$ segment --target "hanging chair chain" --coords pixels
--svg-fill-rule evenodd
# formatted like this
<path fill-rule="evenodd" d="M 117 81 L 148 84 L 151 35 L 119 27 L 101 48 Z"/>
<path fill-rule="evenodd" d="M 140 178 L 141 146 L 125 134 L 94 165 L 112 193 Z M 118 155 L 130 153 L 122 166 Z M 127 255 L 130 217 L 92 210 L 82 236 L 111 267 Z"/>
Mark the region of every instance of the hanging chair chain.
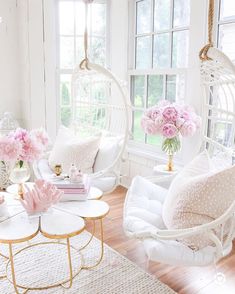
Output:
<path fill-rule="evenodd" d="M 214 16 L 215 4 L 214 0 L 209 0 L 210 2 L 209 1 L 208 19 L 208 44 L 203 47 L 200 51 L 199 54 L 199 58 L 203 61 L 207 60 L 211 60 L 211 58 L 209 58 L 207 54 L 209 49 L 212 47 L 213 47 L 213 34 Z"/>
<path fill-rule="evenodd" d="M 84 39 L 84 52 L 85 58 L 81 61 L 80 66 L 79 64 L 80 69 L 84 70 L 85 69 L 90 70 L 89 66 L 88 51 L 88 4 L 90 4 L 94 1 L 92 0 L 84 0 L 85 6 L 85 22 Z"/>

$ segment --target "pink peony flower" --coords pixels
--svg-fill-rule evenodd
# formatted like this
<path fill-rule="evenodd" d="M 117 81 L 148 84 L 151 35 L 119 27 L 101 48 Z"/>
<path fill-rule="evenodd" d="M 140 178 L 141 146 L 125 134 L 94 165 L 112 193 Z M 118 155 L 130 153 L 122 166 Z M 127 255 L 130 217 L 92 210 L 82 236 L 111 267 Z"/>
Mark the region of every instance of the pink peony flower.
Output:
<path fill-rule="evenodd" d="M 168 123 L 164 125 L 162 129 L 162 135 L 167 138 L 172 138 L 178 135 L 178 130 L 174 124 Z"/>
<path fill-rule="evenodd" d="M 145 114 L 146 116 L 153 120 L 155 120 L 160 114 L 161 116 L 161 112 L 159 108 L 155 106 L 156 107 L 152 107 L 147 110 Z"/>
<path fill-rule="evenodd" d="M 158 129 L 155 124 L 155 122 L 148 117 L 147 116 L 143 116 L 141 121 L 141 125 L 145 133 L 152 135 L 154 135 L 158 133 Z"/>
<path fill-rule="evenodd" d="M 182 118 L 181 117 L 177 118 L 177 119 L 175 124 L 178 129 L 180 129 L 185 122 L 186 121 Z"/>
<path fill-rule="evenodd" d="M 16 161 L 18 158 L 22 150 L 22 145 L 18 141 L 11 137 L 4 137 L 0 138 L 0 160 L 8 162 Z"/>
<path fill-rule="evenodd" d="M 43 148 L 45 149 L 49 143 L 49 139 L 48 135 L 44 129 L 42 128 L 38 129 L 35 129 L 30 132 L 30 136 L 34 137 L 37 142 L 42 145 Z"/>
<path fill-rule="evenodd" d="M 20 141 L 22 144 L 29 136 L 29 134 L 27 130 L 21 128 L 17 128 L 14 132 L 13 130 L 9 135 L 9 137 L 11 137 L 18 141 Z"/>
<path fill-rule="evenodd" d="M 180 132 L 182 136 L 186 137 L 191 136 L 195 133 L 196 129 L 196 126 L 194 122 L 192 121 L 186 121 L 182 126 L 180 129 Z"/>
<path fill-rule="evenodd" d="M 43 150 L 42 149 L 41 144 L 37 143 L 35 139 L 31 137 L 27 137 L 24 142 L 22 146 L 22 152 L 19 157 L 19 160 L 30 162 L 31 162 L 40 158 L 42 155 Z"/>
<path fill-rule="evenodd" d="M 155 123 L 156 127 L 159 131 L 160 133 L 162 130 L 162 128 L 165 123 L 164 117 L 163 117 L 161 113 L 155 120 Z"/>
<path fill-rule="evenodd" d="M 168 122 L 176 122 L 177 119 L 179 115 L 178 112 L 175 107 L 169 106 L 167 108 L 166 106 L 162 113 L 163 116 L 167 123 Z"/>

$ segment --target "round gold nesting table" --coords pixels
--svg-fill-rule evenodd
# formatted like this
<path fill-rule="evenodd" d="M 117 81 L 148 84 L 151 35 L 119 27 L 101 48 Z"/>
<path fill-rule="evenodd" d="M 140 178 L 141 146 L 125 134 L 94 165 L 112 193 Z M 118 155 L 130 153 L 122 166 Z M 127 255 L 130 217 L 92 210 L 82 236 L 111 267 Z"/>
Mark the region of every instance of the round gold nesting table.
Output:
<path fill-rule="evenodd" d="M 109 213 L 109 207 L 106 202 L 98 200 L 94 200 L 63 202 L 57 204 L 53 206 L 50 212 L 33 217 L 29 217 L 21 205 L 19 201 L 14 199 L 14 196 L 8 193 L 3 193 L 7 202 L 9 215 L 7 219 L 0 221 L 0 244 L 7 244 L 9 253 L 7 257 L 0 252 L 0 255 L 7 260 L 6 272 L 6 276 L 0 278 L 6 278 L 14 285 L 15 293 L 20 294 L 19 289 L 25 293 L 30 290 L 43 290 L 60 286 L 67 289 L 72 287 L 73 280 L 79 273 L 83 269 L 90 269 L 99 265 L 103 258 L 104 254 L 103 225 L 103 218 Z M 43 251 L 43 246 L 53 246 L 53 244 L 66 247 L 66 253 L 68 261 L 69 274 L 68 278 L 46 286 L 38 287 L 23 285 L 19 285 L 16 280 L 16 271 L 14 263 L 14 257 L 26 250 L 41 246 Z M 87 265 L 82 255 L 82 251 L 89 246 L 96 232 L 97 222 L 99 222 L 100 248 L 99 258 L 91 265 Z M 93 226 L 92 234 L 87 242 L 78 248 L 70 245 L 70 239 L 81 234 L 85 229 L 87 219 L 92 220 Z M 43 235 L 49 241 L 30 244 L 13 254 L 13 245 L 29 241 L 39 234 Z M 80 263 L 75 270 L 72 265 L 72 257 L 71 250 L 76 250 L 80 256 Z M 11 268 L 11 276 L 8 269 Z"/>

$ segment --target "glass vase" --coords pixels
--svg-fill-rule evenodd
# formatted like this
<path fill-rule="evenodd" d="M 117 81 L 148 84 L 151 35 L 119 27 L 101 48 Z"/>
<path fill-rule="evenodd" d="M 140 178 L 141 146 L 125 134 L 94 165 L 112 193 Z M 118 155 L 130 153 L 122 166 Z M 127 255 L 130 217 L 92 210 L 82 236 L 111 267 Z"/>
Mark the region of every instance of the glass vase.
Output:
<path fill-rule="evenodd" d="M 175 136 L 177 137 L 170 138 L 166 138 L 163 140 L 162 149 L 168 156 L 168 161 L 166 166 L 166 170 L 170 172 L 174 171 L 174 167 L 173 160 L 174 154 L 178 152 L 180 150 L 181 146 L 181 144 L 179 136 Z"/>
<path fill-rule="evenodd" d="M 18 194 L 21 199 L 23 199 L 24 191 L 24 183 L 30 179 L 30 167 L 28 163 L 29 162 L 21 161 L 22 160 L 15 162 L 15 165 L 12 169 L 9 177 L 11 182 L 15 184 L 18 184 Z"/>

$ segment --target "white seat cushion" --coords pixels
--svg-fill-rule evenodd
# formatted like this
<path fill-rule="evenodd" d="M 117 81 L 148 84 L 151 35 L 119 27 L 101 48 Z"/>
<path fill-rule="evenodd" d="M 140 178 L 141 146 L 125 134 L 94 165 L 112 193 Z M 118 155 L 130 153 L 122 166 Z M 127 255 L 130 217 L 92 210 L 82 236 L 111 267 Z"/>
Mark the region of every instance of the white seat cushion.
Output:
<path fill-rule="evenodd" d="M 124 228 L 127 233 L 136 233 L 156 231 L 156 229 L 166 229 L 162 217 L 162 210 L 164 201 L 167 194 L 168 190 L 156 185 L 145 179 L 139 176 L 138 176 L 133 179 L 131 186 L 128 191 L 127 197 L 125 202 L 124 215 Z M 192 249 L 180 242 L 174 241 L 162 241 L 151 238 L 147 238 L 143 242 L 147 254 L 150 260 L 156 261 L 168 264 L 187 266 L 206 266 L 212 263 L 214 259 L 215 247 L 209 246 L 195 252 Z"/>

